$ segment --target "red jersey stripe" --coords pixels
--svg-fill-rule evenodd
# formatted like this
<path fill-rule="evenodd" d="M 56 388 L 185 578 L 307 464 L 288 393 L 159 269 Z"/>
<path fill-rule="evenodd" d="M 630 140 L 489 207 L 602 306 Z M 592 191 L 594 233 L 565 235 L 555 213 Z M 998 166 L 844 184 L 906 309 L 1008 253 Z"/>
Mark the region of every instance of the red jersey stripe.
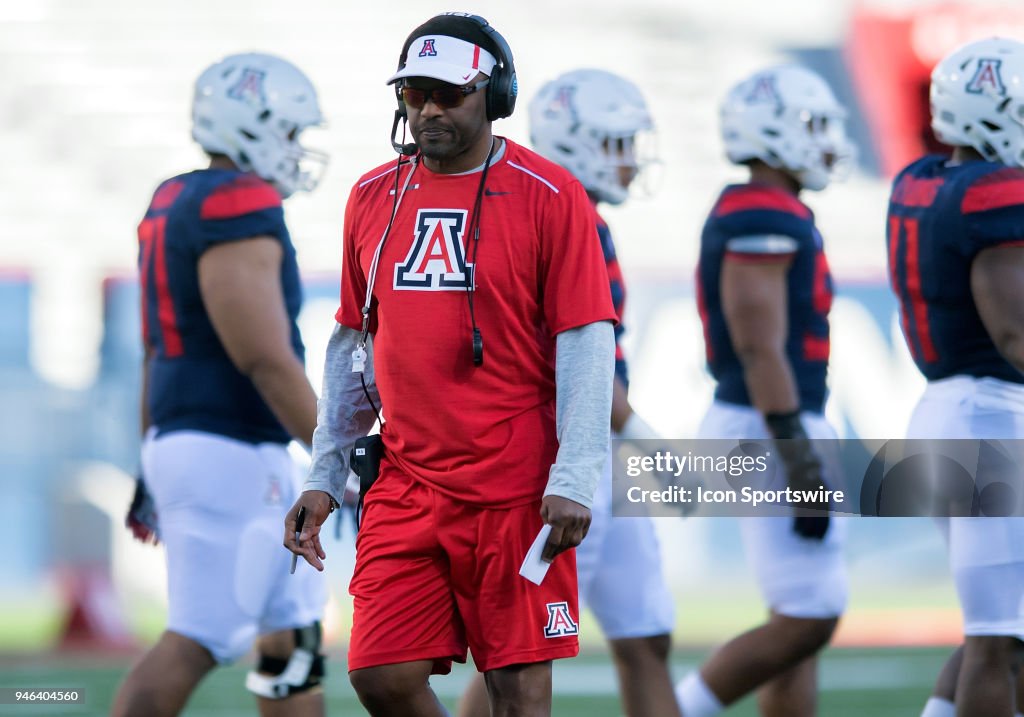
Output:
<path fill-rule="evenodd" d="M 148 293 L 150 270 L 152 263 L 153 242 L 151 235 L 151 224 L 145 220 L 138 229 L 141 256 L 139 277 L 140 285 L 141 321 L 143 344 L 147 349 L 152 346 L 149 330 Z"/>
<path fill-rule="evenodd" d="M 974 186 L 997 183 L 996 184 L 1008 181 L 1024 179 L 1024 168 L 1005 166 L 981 177 L 974 182 Z"/>
<path fill-rule="evenodd" d="M 792 214 L 806 220 L 811 218 L 810 210 L 797 199 L 781 190 L 764 187 L 754 187 L 726 193 L 714 208 L 713 216 L 719 217 L 742 211 L 761 210 L 780 211 Z"/>
<path fill-rule="evenodd" d="M 281 196 L 272 186 L 262 180 L 246 178 L 220 187 L 210 194 L 203 203 L 200 212 L 200 218 L 206 220 L 230 219 L 254 212 L 281 206 Z"/>
<path fill-rule="evenodd" d="M 908 175 L 903 178 L 895 188 L 892 195 L 892 201 L 910 207 L 928 207 L 932 205 L 939 190 L 943 185 L 945 180 L 941 178 L 927 178 L 923 179 Z"/>
<path fill-rule="evenodd" d="M 150 206 L 151 211 L 158 211 L 166 209 L 171 206 L 180 194 L 184 187 L 184 183 L 177 181 L 172 181 L 165 184 L 159 188 L 154 197 Z"/>
<path fill-rule="evenodd" d="M 938 356 L 932 340 L 928 319 L 928 308 L 923 296 L 919 262 L 919 234 L 917 221 L 905 221 L 906 239 L 906 287 L 912 308 L 914 324 L 917 333 L 923 359 L 927 362 L 933 362 L 937 360 Z"/>
<path fill-rule="evenodd" d="M 1015 179 L 991 183 L 979 182 L 966 190 L 961 205 L 961 212 L 966 214 L 1002 208 L 1011 206 L 1024 205 L 1024 177 L 1019 176 Z"/>
<path fill-rule="evenodd" d="M 831 274 L 825 253 L 822 251 L 817 253 L 815 263 L 814 284 L 813 288 L 812 301 L 815 312 L 827 315 L 831 308 L 833 296 L 829 280 Z"/>
<path fill-rule="evenodd" d="M 890 275 L 890 283 L 893 291 L 897 297 L 905 298 L 900 285 L 899 274 L 897 269 L 898 251 L 899 246 L 898 237 L 900 229 L 900 218 L 896 216 L 889 216 L 889 233 L 892 238 L 888 247 L 888 264 Z M 907 302 L 902 299 L 899 304 L 900 321 L 903 333 L 907 340 L 908 346 L 913 357 L 917 359 L 918 352 L 915 343 L 911 340 L 910 321 Z"/>
<path fill-rule="evenodd" d="M 165 233 L 166 217 L 161 216 L 154 219 L 156 231 L 152 239 L 155 244 L 155 259 L 154 268 L 158 310 L 158 318 L 162 334 L 165 355 L 169 358 L 181 356 L 184 352 L 182 340 L 177 325 L 177 319 L 169 282 L 165 251 Z"/>
<path fill-rule="evenodd" d="M 803 342 L 803 356 L 806 361 L 828 361 L 830 353 L 830 341 L 828 337 L 823 338 L 809 335 L 805 335 Z"/>

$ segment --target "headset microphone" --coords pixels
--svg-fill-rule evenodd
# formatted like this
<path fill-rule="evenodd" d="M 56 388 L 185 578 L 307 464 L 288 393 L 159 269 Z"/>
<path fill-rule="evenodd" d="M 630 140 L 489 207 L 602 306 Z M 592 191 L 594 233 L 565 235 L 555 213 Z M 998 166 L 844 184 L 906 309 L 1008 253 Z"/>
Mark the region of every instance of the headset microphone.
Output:
<path fill-rule="evenodd" d="M 414 142 L 403 144 L 396 141 L 398 126 L 400 122 L 404 120 L 406 116 L 402 109 L 396 109 L 391 135 L 391 142 L 392 146 L 397 153 L 404 156 L 408 156 L 415 155 L 418 151 L 418 147 Z"/>

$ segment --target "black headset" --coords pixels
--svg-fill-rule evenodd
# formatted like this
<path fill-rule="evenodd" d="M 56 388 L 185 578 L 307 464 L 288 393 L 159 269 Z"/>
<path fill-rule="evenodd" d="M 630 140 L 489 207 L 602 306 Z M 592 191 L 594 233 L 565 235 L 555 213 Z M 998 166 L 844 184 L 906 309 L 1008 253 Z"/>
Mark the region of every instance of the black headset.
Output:
<path fill-rule="evenodd" d="M 499 32 L 489 25 L 488 21 L 481 16 L 457 12 L 448 12 L 435 17 L 454 16 L 464 18 L 476 24 L 485 35 L 492 40 L 497 52 L 496 59 L 497 63 L 491 73 L 485 92 L 485 101 L 487 120 L 492 121 L 511 116 L 515 107 L 518 91 L 518 83 L 511 50 L 507 42 Z M 410 35 L 403 47 L 399 59 L 397 70 L 404 68 L 407 54 L 412 43 L 416 38 Z M 402 117 L 406 117 L 406 108 L 401 96 L 401 90 L 397 82 L 395 88 L 399 106 L 399 112 Z"/>

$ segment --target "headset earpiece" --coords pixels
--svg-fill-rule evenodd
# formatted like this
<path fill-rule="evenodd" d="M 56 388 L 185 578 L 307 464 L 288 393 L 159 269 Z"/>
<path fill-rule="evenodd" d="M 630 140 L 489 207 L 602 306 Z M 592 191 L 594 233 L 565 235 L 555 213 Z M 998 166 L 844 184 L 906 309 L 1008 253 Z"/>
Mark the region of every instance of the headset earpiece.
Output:
<path fill-rule="evenodd" d="M 399 155 L 406 156 L 411 156 L 417 154 L 418 150 L 418 146 L 415 142 L 407 143 L 401 143 L 397 140 L 399 125 L 403 123 L 402 139 L 405 139 L 405 134 L 404 123 L 407 122 L 407 107 L 401 96 L 401 92 L 400 85 L 396 83 L 395 87 L 397 107 L 394 115 L 394 119 L 391 134 L 391 143 L 393 148 Z"/>
<path fill-rule="evenodd" d="M 406 119 L 408 114 L 407 107 L 402 97 L 401 86 L 401 82 L 394 84 L 394 89 L 396 97 L 397 107 L 397 111 L 402 118 Z"/>
<path fill-rule="evenodd" d="M 477 15 L 465 15 L 466 18 L 478 24 L 480 28 L 493 42 L 497 51 L 497 64 L 493 70 L 486 91 L 486 106 L 487 118 L 491 121 L 511 116 L 515 107 L 518 91 L 518 83 L 511 50 L 507 42 L 500 33 L 491 26 L 485 18 Z"/>
<path fill-rule="evenodd" d="M 391 134 L 391 143 L 394 150 L 401 156 L 408 156 L 415 155 L 418 151 L 418 147 L 414 142 L 402 144 L 397 139 L 399 125 L 407 121 L 408 117 L 406 105 L 401 94 L 401 82 L 394 84 L 394 90 L 397 104 Z M 409 37 L 403 45 L 396 68 L 400 71 L 405 65 L 405 59 L 413 38 Z M 405 135 L 403 124 L 403 140 Z"/>

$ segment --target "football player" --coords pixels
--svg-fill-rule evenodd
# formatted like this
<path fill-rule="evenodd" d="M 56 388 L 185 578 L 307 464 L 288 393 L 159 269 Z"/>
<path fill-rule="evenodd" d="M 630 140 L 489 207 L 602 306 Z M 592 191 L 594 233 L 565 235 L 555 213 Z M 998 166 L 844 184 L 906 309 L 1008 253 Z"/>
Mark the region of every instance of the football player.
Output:
<path fill-rule="evenodd" d="M 952 156 L 926 156 L 910 164 L 894 180 L 888 213 L 887 234 L 890 281 L 899 302 L 904 335 L 913 358 L 929 383 L 910 420 L 907 436 L 914 439 L 1018 439 L 1024 434 L 1024 195 L 1024 43 L 1008 39 L 991 38 L 970 43 L 949 53 L 933 70 L 930 89 L 931 125 L 939 141 L 953 148 Z M 1024 521 L 1016 518 L 954 518 L 938 519 L 948 542 L 951 567 L 963 615 L 964 646 L 948 663 L 923 714 L 927 717 L 978 715 L 1009 717 L 1014 714 L 1014 675 L 1020 666 L 1024 633 Z"/>
<path fill-rule="evenodd" d="M 300 145 L 302 131 L 322 122 L 315 87 L 299 69 L 278 57 L 256 53 L 230 56 L 204 70 L 195 84 L 192 136 L 210 158 L 208 167 L 167 179 L 158 187 L 138 229 L 144 351 L 142 466 L 158 519 L 158 537 L 166 545 L 169 613 L 166 631 L 130 672 L 117 693 L 112 715 L 178 715 L 195 686 L 213 668 L 241 657 L 255 644 L 260 658 L 246 681 L 263 715 L 323 715 L 320 619 L 326 594 L 323 576 L 310 568 L 289 576 L 289 554 L 279 547 L 279 526 L 300 489 L 301 478 L 286 449 L 293 438 L 309 447 L 316 422 L 316 398 L 303 366 L 304 348 L 296 322 L 302 299 L 296 253 L 284 221 L 282 198 L 315 188 L 327 158 Z"/>
<path fill-rule="evenodd" d="M 831 439 L 837 436 L 824 417 L 832 279 L 812 210 L 798 196 L 804 190 L 822 190 L 853 154 L 844 129 L 844 111 L 825 82 L 817 74 L 794 64 L 759 71 L 730 89 L 721 107 L 721 130 L 729 160 L 750 170 L 748 182 L 726 186 L 716 201 L 703 229 L 697 276 L 697 302 L 704 329 L 708 365 L 716 383 L 715 400 L 700 425 L 699 438 L 775 439 L 791 488 L 816 488 L 831 480 L 811 439 Z M 771 717 L 801 717 L 815 714 L 817 653 L 828 643 L 847 602 L 847 578 L 841 554 L 844 526 L 834 516 L 798 513 L 792 517 L 750 517 L 740 520 L 744 546 L 770 613 L 767 622 L 726 642 L 700 669 L 681 680 L 676 690 L 685 717 L 708 717 L 756 689 L 761 714 Z"/>

